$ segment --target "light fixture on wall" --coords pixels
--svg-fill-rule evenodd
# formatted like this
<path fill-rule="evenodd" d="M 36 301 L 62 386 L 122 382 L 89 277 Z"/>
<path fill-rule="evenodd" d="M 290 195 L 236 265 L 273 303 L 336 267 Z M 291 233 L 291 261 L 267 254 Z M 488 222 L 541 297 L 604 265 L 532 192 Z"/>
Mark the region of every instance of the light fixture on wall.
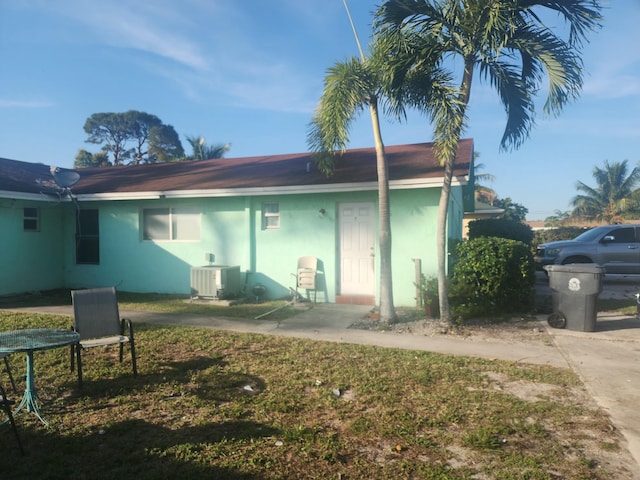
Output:
<path fill-rule="evenodd" d="M 322 218 L 326 216 L 326 210 L 324 208 L 320 208 L 318 211 L 318 216 Z"/>

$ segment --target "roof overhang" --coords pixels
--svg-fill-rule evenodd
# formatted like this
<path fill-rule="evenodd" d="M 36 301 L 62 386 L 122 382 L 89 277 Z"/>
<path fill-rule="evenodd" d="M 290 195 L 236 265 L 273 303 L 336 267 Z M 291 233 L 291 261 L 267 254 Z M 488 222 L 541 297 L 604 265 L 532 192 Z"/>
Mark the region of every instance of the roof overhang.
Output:
<path fill-rule="evenodd" d="M 377 191 L 379 182 L 363 182 L 359 183 L 327 184 L 323 185 L 306 185 L 271 187 L 260 187 L 225 189 L 209 189 L 127 192 L 100 193 L 75 195 L 78 201 L 151 200 L 156 199 L 212 198 L 221 197 L 255 196 L 274 195 L 310 194 L 368 191 Z M 442 178 L 430 178 L 428 179 L 418 179 L 390 181 L 388 187 L 392 190 L 420 189 L 440 187 L 442 183 Z M 468 177 L 454 177 L 451 185 L 458 186 L 467 185 Z"/>

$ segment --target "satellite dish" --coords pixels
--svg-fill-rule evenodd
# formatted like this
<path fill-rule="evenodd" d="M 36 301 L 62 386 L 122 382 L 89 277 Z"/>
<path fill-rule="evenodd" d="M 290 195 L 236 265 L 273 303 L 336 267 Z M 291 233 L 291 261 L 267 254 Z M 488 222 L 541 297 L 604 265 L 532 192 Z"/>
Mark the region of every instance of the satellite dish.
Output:
<path fill-rule="evenodd" d="M 73 170 L 64 170 L 54 166 L 50 166 L 50 170 L 56 184 L 60 187 L 64 189 L 68 188 L 74 185 L 78 182 L 80 178 L 80 174 Z"/>

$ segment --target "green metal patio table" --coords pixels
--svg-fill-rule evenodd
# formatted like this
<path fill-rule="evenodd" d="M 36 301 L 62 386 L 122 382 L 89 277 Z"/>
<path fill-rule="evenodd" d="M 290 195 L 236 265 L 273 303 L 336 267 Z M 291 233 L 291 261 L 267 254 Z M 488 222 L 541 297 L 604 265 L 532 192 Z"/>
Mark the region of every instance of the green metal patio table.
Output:
<path fill-rule="evenodd" d="M 34 413 L 45 425 L 49 425 L 40 412 L 40 402 L 35 385 L 34 352 L 62 347 L 78 343 L 80 337 L 78 333 L 71 330 L 49 329 L 25 329 L 0 332 L 0 352 L 13 353 L 26 352 L 26 388 L 21 401 L 16 408 L 15 414 L 25 407 L 28 412 Z"/>

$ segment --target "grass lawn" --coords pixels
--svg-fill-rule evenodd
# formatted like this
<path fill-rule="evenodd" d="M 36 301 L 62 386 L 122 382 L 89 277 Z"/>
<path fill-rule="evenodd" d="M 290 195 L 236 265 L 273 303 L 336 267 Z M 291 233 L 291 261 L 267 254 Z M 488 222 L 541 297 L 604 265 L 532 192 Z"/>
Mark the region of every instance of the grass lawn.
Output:
<path fill-rule="evenodd" d="M 0 470 L 5 478 L 98 479 L 380 479 L 603 479 L 626 478 L 612 460 L 619 451 L 620 435 L 585 393 L 579 379 L 570 370 L 410 351 L 181 327 L 166 327 L 138 324 L 136 328 L 139 376 L 133 379 L 129 362 L 117 364 L 117 348 L 90 348 L 84 356 L 85 386 L 80 390 L 69 368 L 69 350 L 64 348 L 35 353 L 36 381 L 50 425 L 45 427 L 31 413 L 19 412 L 16 419 L 29 457 L 22 459 L 6 425 L 0 430 Z M 69 328 L 69 317 L 0 312 L 0 329 L 46 327 Z M 12 355 L 10 364 L 23 389 L 24 355 Z"/>

